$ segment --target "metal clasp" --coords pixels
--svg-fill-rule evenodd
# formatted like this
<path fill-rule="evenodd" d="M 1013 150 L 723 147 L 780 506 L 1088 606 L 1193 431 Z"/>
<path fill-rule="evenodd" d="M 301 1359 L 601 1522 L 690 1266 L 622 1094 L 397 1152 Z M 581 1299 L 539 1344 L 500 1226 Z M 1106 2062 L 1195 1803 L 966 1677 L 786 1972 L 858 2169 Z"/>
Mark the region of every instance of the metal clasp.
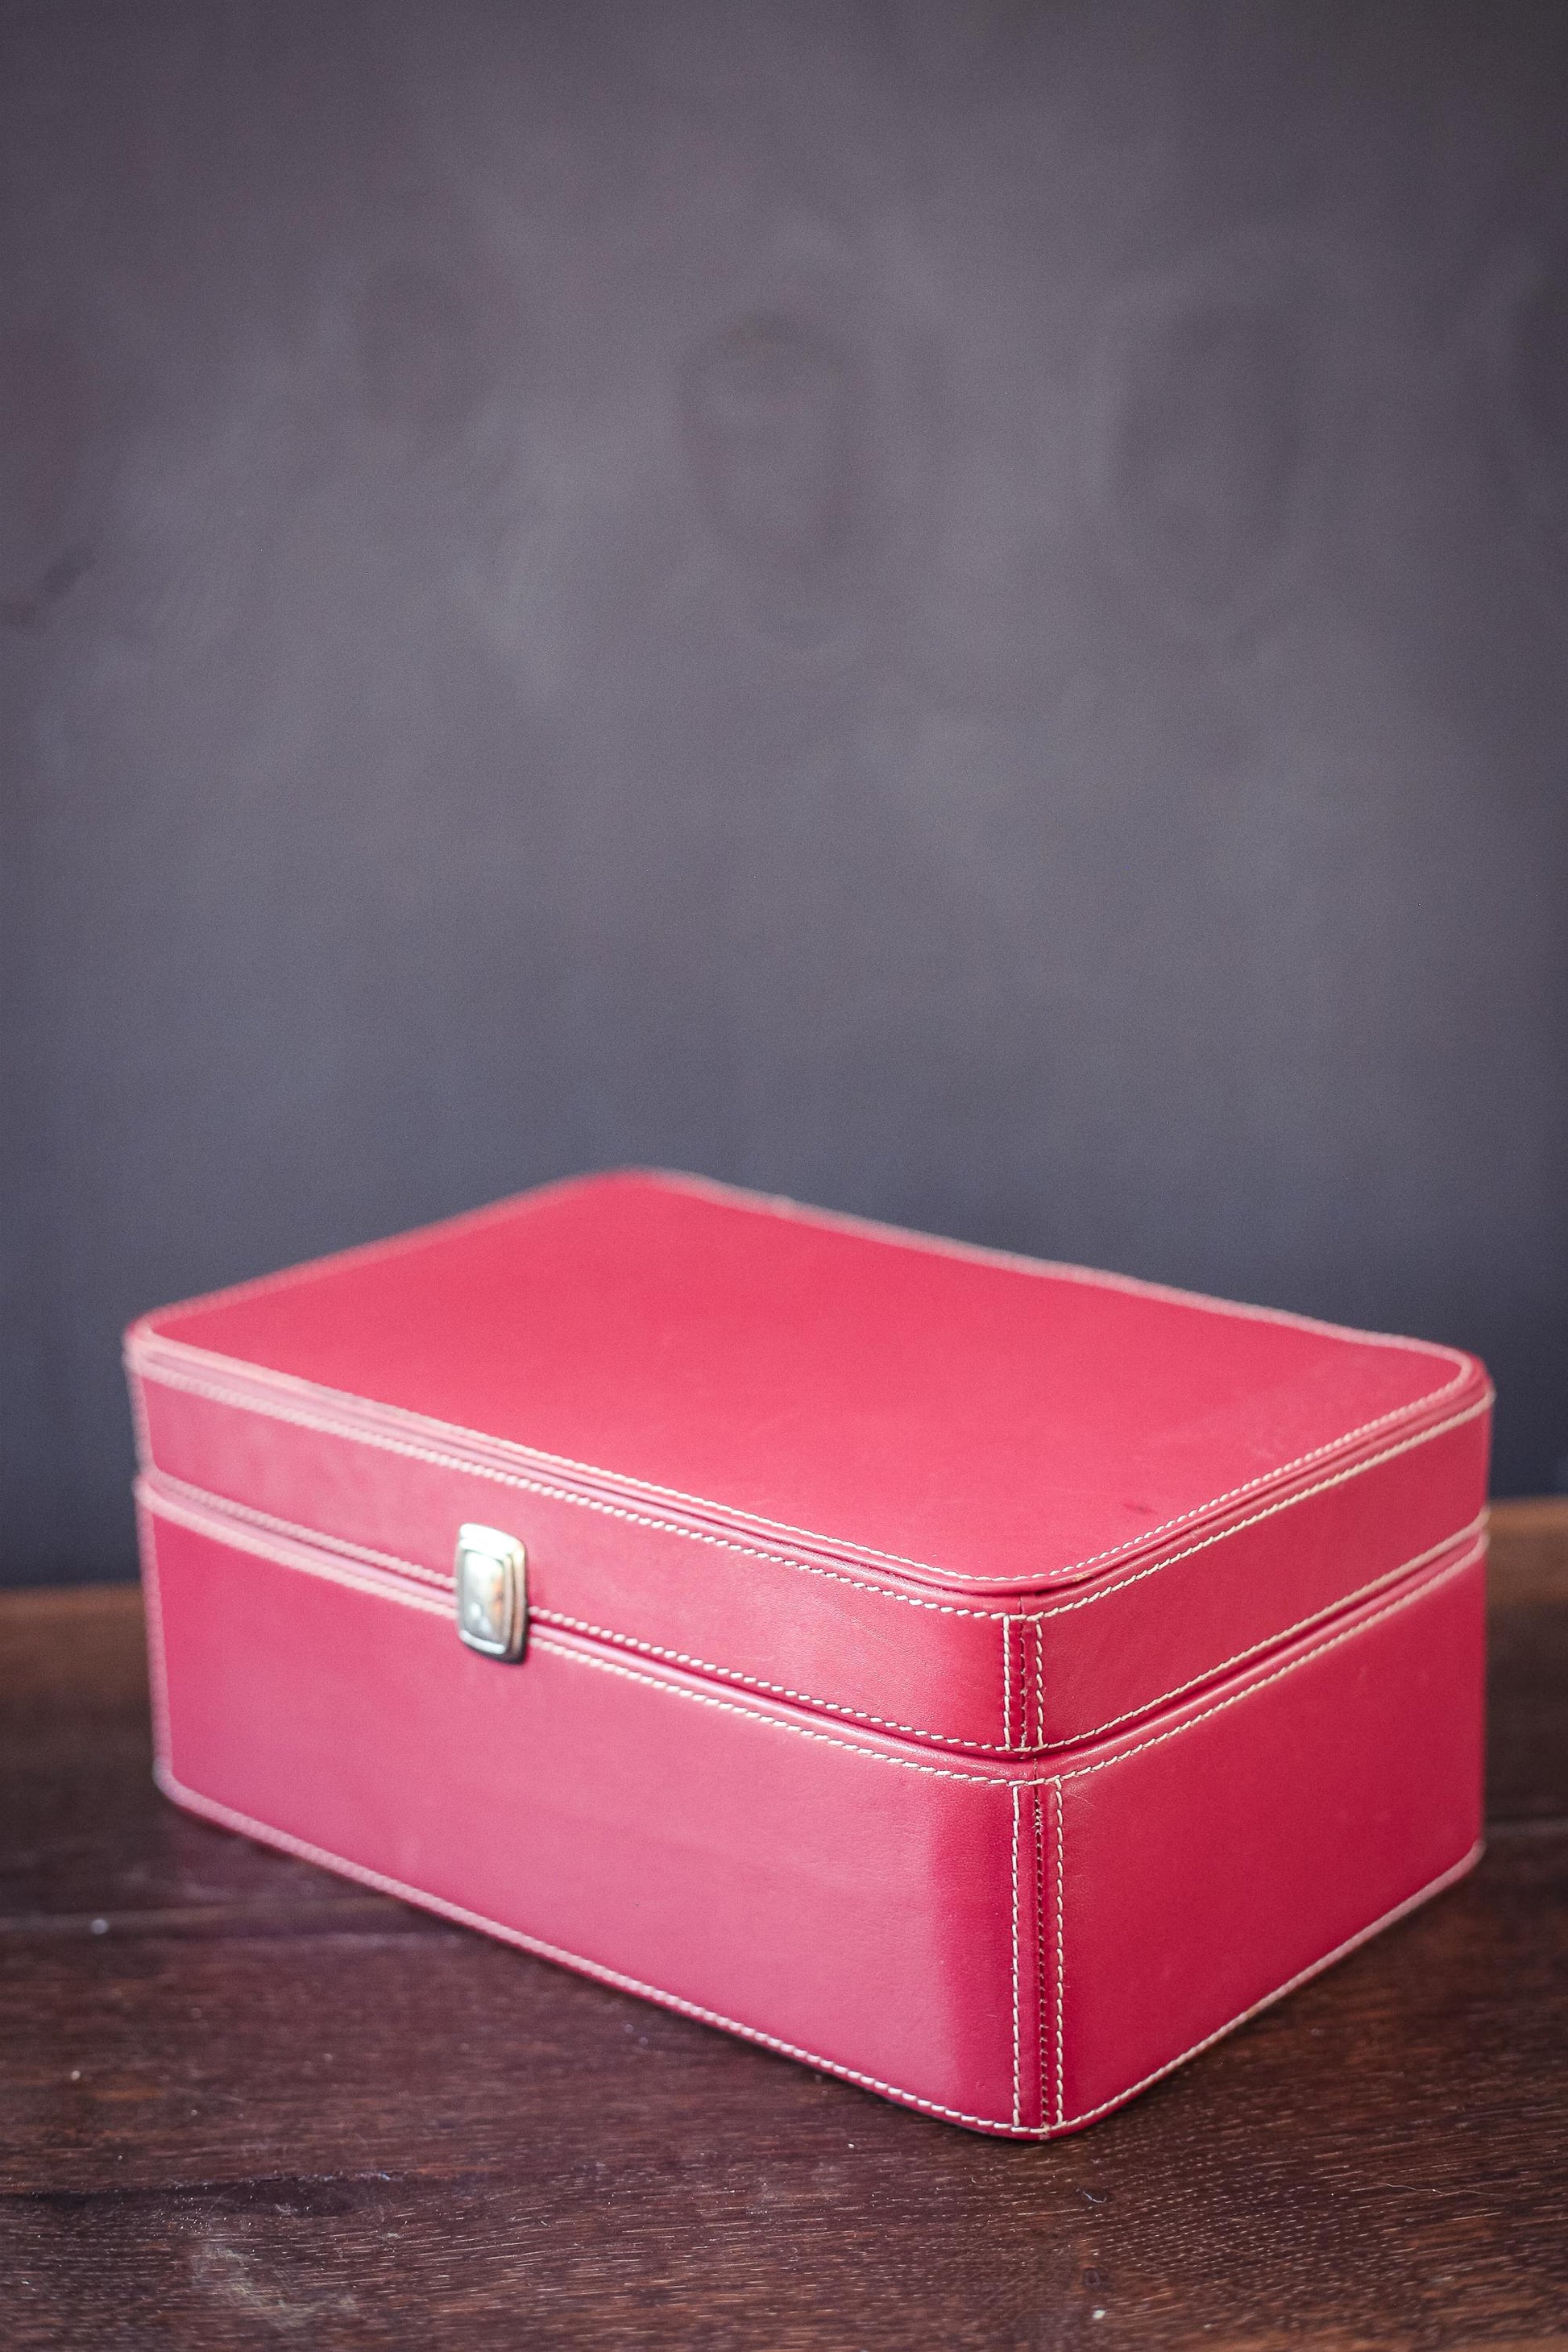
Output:
<path fill-rule="evenodd" d="M 516 1661 L 523 1652 L 527 1622 L 525 1554 L 523 1544 L 510 1535 L 486 1526 L 466 1522 L 458 1529 L 455 1564 L 457 1626 L 460 1640 L 476 1652 L 499 1660 Z"/>

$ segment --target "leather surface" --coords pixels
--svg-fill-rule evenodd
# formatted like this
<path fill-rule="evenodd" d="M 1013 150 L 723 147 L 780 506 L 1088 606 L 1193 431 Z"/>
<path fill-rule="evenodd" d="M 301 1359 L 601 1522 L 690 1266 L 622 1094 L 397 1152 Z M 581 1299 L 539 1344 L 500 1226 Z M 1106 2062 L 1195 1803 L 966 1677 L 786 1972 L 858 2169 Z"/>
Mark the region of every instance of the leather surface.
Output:
<path fill-rule="evenodd" d="M 1482 1386 L 1468 1358 L 1415 1341 L 1385 1343 L 1161 1293 L 883 1238 L 821 1216 L 780 1213 L 756 1197 L 632 1173 L 545 1189 L 489 1213 L 150 1318 L 151 1334 L 550 1455 L 938 1573 L 1023 1586 L 1125 1549 L 1332 1447 Z"/>
<path fill-rule="evenodd" d="M 635 1661 L 553 1629 L 535 1629 L 521 1667 L 493 1666 L 458 1643 L 445 1599 L 378 1570 L 144 1490 L 142 1520 L 160 1779 L 170 1794 L 206 1814 L 961 2123 L 1032 2137 L 1083 2125 L 1468 1865 L 1477 1848 L 1480 1759 L 1481 1545 L 1458 1548 L 1373 1602 L 1145 1729 L 1076 1750 L 1052 1767 L 942 1757 Z"/>
<path fill-rule="evenodd" d="M 867 1724 L 977 1751 L 1047 1748 L 1109 1730 L 1242 1663 L 1418 1564 L 1475 1523 L 1484 1496 L 1489 1391 L 1474 1360 L 854 1225 L 677 1180 L 628 1175 L 552 1189 L 473 1218 L 149 1318 L 130 1335 L 144 1458 L 174 1494 L 210 1495 L 276 1533 L 363 1549 L 416 1585 L 448 1586 L 456 1528 L 466 1518 L 508 1527 L 529 1547 L 531 1602 L 543 1622 Z"/>

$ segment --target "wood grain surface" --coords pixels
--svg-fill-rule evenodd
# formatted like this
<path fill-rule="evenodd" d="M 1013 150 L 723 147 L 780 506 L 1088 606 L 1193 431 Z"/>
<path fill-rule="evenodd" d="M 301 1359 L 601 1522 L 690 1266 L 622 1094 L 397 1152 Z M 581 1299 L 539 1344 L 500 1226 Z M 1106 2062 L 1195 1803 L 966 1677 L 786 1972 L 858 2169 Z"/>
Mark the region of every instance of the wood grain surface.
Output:
<path fill-rule="evenodd" d="M 152 1791 L 139 1601 L 131 1588 L 23 1592 L 0 1601 L 0 2346 L 14 2347 L 1568 2347 L 1568 1502 L 1500 1506 L 1495 1516 L 1489 1853 L 1475 1876 L 1086 2135 L 1046 2147 L 991 2142 L 926 2119 L 195 1822 Z"/>

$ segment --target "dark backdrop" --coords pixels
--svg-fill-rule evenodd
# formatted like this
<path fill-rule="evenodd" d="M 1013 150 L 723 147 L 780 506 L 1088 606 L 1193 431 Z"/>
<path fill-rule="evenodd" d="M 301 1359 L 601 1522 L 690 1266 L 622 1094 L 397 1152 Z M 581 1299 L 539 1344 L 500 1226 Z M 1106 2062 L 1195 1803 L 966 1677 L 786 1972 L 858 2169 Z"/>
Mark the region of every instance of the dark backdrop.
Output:
<path fill-rule="evenodd" d="M 1568 12 L 1559 6 L 779 2 L 7 5 L 0 73 L 1 740 L 6 818 L 5 1570 L 12 1578 L 124 1572 L 132 1561 L 117 1329 L 145 1306 L 584 1166 L 671 1162 L 898 1219 L 1480 1348 L 1500 1381 L 1500 1487 L 1550 1486 L 1567 1450 Z"/>

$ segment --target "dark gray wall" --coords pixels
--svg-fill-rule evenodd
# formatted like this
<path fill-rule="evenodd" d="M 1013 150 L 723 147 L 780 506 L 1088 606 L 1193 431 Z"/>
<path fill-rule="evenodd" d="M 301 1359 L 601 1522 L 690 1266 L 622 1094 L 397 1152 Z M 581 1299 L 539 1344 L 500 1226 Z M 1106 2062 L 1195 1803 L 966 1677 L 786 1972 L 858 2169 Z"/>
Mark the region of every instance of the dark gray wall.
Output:
<path fill-rule="evenodd" d="M 1479 1347 L 1500 1379 L 1500 1486 L 1549 1486 L 1568 1450 L 1568 12 L 1558 6 L 860 4 L 49 4 L 5 13 L 0 728 L 7 824 L 5 1571 L 13 1576 L 121 1572 L 131 1562 L 117 1328 L 152 1303 L 597 1162 L 664 1160 L 918 1223 Z"/>

